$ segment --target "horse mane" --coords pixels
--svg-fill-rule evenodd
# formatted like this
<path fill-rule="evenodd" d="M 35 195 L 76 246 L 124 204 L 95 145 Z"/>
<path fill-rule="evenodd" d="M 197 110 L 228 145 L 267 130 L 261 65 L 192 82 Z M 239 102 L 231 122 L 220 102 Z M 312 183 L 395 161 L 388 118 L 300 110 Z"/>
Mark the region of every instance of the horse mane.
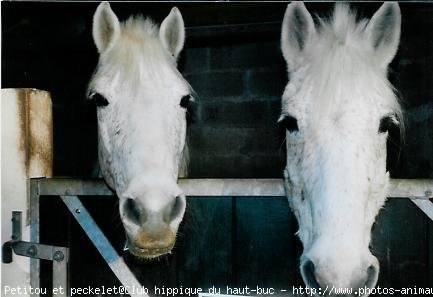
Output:
<path fill-rule="evenodd" d="M 111 49 L 101 55 L 98 65 L 89 83 L 88 92 L 89 95 L 94 87 L 93 83 L 98 76 L 102 76 L 114 68 L 116 73 L 120 73 L 128 78 L 127 80 L 133 83 L 139 83 L 133 79 L 143 78 L 137 72 L 143 72 L 142 65 L 146 65 L 145 69 L 147 74 L 156 81 L 164 79 L 168 73 L 174 73 L 180 80 L 184 81 L 193 92 L 191 87 L 181 74 L 177 68 L 176 59 L 165 50 L 159 37 L 159 25 L 149 18 L 141 15 L 130 16 L 126 21 L 120 23 L 121 33 L 118 40 Z M 166 61 L 166 63 L 161 63 L 161 61 Z"/>
<path fill-rule="evenodd" d="M 178 175 L 179 178 L 184 178 L 188 177 L 188 172 L 189 166 L 188 168 L 189 162 L 189 148 L 187 140 L 186 139 L 184 147 L 182 151 L 182 155 L 180 161 Z"/>
<path fill-rule="evenodd" d="M 137 38 L 157 38 L 159 31 L 159 26 L 150 18 L 144 16 L 140 14 L 138 15 L 130 16 L 126 21 L 122 23 L 122 33 L 125 33 L 132 37 Z"/>
<path fill-rule="evenodd" d="M 366 28 L 369 20 L 365 19 L 359 20 L 355 11 L 351 10 L 349 5 L 344 3 L 336 3 L 333 14 L 328 17 L 316 17 L 318 25 L 316 29 L 317 31 L 309 47 L 305 48 L 305 60 L 308 65 L 308 72 L 311 77 L 310 83 L 314 83 L 313 106 L 314 114 L 322 117 L 328 117 L 326 113 L 338 108 L 340 100 L 344 99 L 337 94 L 354 94 L 353 99 L 358 98 L 364 100 L 380 100 L 390 107 L 400 125 L 402 136 L 404 127 L 402 111 L 396 91 L 387 78 L 386 74 L 374 64 L 373 51 L 366 33 Z M 299 86 L 292 89 L 299 91 Z M 364 92 L 369 88 L 372 92 Z M 374 98 L 369 97 L 374 93 Z"/>
<path fill-rule="evenodd" d="M 349 4 L 345 3 L 336 3 L 332 15 L 328 17 L 320 17 L 316 16 L 319 24 L 319 37 L 321 37 L 322 41 L 339 42 L 340 44 L 353 45 L 359 47 L 365 47 L 364 38 L 364 31 L 368 23 L 369 19 L 363 19 L 358 21 L 357 13 L 350 8 Z"/>

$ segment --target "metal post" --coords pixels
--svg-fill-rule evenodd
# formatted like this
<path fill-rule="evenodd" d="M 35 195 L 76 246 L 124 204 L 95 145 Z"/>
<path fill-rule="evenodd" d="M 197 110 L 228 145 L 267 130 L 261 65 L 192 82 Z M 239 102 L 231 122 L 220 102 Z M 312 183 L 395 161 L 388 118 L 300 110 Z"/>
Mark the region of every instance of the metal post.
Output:
<path fill-rule="evenodd" d="M 34 243 L 39 243 L 39 235 L 40 231 L 39 226 L 39 190 L 39 183 L 41 179 L 30 179 L 30 200 L 28 204 L 30 211 L 30 241 Z M 30 286 L 34 288 L 40 288 L 40 260 L 36 258 L 30 258 Z M 31 297 L 39 297 L 39 294 L 35 293 L 35 289 L 32 293 Z"/>
<path fill-rule="evenodd" d="M 433 221 L 433 203 L 428 200 L 419 200 L 411 199 L 412 202 L 421 210 Z"/>

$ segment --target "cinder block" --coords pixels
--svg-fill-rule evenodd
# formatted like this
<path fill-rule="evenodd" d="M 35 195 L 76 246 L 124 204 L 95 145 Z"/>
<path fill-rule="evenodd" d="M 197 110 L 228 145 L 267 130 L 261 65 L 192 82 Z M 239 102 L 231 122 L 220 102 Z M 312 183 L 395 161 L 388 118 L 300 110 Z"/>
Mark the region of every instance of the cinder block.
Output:
<path fill-rule="evenodd" d="M 201 122 L 206 125 L 240 127 L 259 127 L 264 125 L 268 122 L 269 112 L 268 101 L 256 101 L 228 102 L 224 100 L 213 100 L 211 101 L 203 102 L 200 104 L 201 116 Z"/>
<path fill-rule="evenodd" d="M 196 48 L 185 48 L 180 57 L 179 64 L 179 69 L 184 75 L 197 73 L 200 72 L 204 72 L 209 70 L 209 56 L 210 48 L 206 47 L 200 47 Z"/>
<path fill-rule="evenodd" d="M 223 154 L 227 155 L 246 154 L 252 155 L 261 154 L 273 154 L 284 148 L 283 142 L 284 140 L 283 135 L 279 134 L 279 129 L 270 127 L 240 128 L 227 127 L 223 128 L 219 127 L 200 127 L 188 129 L 188 141 L 191 152 L 204 155 L 213 154 Z"/>
<path fill-rule="evenodd" d="M 222 98 L 232 96 L 240 96 L 244 93 L 244 89 L 243 72 L 226 71 L 221 72 L 212 72 L 200 73 L 188 74 L 184 76 L 189 82 L 198 95 L 201 100 L 208 100 L 214 98 Z"/>
<path fill-rule="evenodd" d="M 191 155 L 189 177 L 192 178 L 265 178 L 281 178 L 284 166 L 284 155 L 235 155 L 231 156 L 221 155 Z"/>
<path fill-rule="evenodd" d="M 286 69 L 284 65 L 276 65 L 276 66 L 254 70 L 249 71 L 246 77 L 247 90 L 248 94 L 255 97 L 268 96 L 278 97 L 280 98 L 283 93 L 284 89 L 288 82 L 288 77 Z"/>
<path fill-rule="evenodd" d="M 269 41 L 265 42 L 261 41 L 261 42 L 248 43 L 222 46 L 218 47 L 214 47 L 210 49 L 210 69 L 220 70 L 221 69 L 238 69 L 242 70 L 258 68 L 284 64 L 284 61 L 280 49 L 279 41 Z"/>

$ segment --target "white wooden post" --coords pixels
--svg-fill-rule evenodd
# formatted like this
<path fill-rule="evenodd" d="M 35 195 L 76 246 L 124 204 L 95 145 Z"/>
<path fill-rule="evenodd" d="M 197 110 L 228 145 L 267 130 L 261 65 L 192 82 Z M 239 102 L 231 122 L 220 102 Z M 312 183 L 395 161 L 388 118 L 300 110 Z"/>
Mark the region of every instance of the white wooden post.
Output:
<path fill-rule="evenodd" d="M 29 212 L 30 178 L 43 177 L 52 177 L 52 111 L 51 98 L 49 92 L 32 89 L 1 89 L 1 224 L 2 228 L 1 233 L 2 244 L 11 239 L 12 226 L 11 221 L 12 211 L 22 211 L 23 228 L 22 233 L 22 240 L 30 242 L 30 223 Z M 30 288 L 30 261 L 35 261 L 33 265 L 39 265 L 39 260 L 14 255 L 14 261 L 9 264 L 2 264 L 2 296 L 14 296 L 5 292 L 5 287 L 16 288 Z M 20 296 L 30 296 L 30 294 L 20 294 Z"/>

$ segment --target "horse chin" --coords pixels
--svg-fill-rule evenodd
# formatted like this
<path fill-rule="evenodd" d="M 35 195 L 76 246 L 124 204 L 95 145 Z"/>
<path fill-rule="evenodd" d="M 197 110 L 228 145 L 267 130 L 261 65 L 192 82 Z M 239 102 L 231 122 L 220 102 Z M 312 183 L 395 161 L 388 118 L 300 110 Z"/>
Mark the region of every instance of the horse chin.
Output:
<path fill-rule="evenodd" d="M 171 245 L 167 247 L 155 248 L 142 248 L 134 244 L 128 243 L 128 250 L 131 255 L 140 260 L 150 260 L 158 258 L 167 254 L 171 254 L 171 252 L 174 246 L 174 244 Z"/>

